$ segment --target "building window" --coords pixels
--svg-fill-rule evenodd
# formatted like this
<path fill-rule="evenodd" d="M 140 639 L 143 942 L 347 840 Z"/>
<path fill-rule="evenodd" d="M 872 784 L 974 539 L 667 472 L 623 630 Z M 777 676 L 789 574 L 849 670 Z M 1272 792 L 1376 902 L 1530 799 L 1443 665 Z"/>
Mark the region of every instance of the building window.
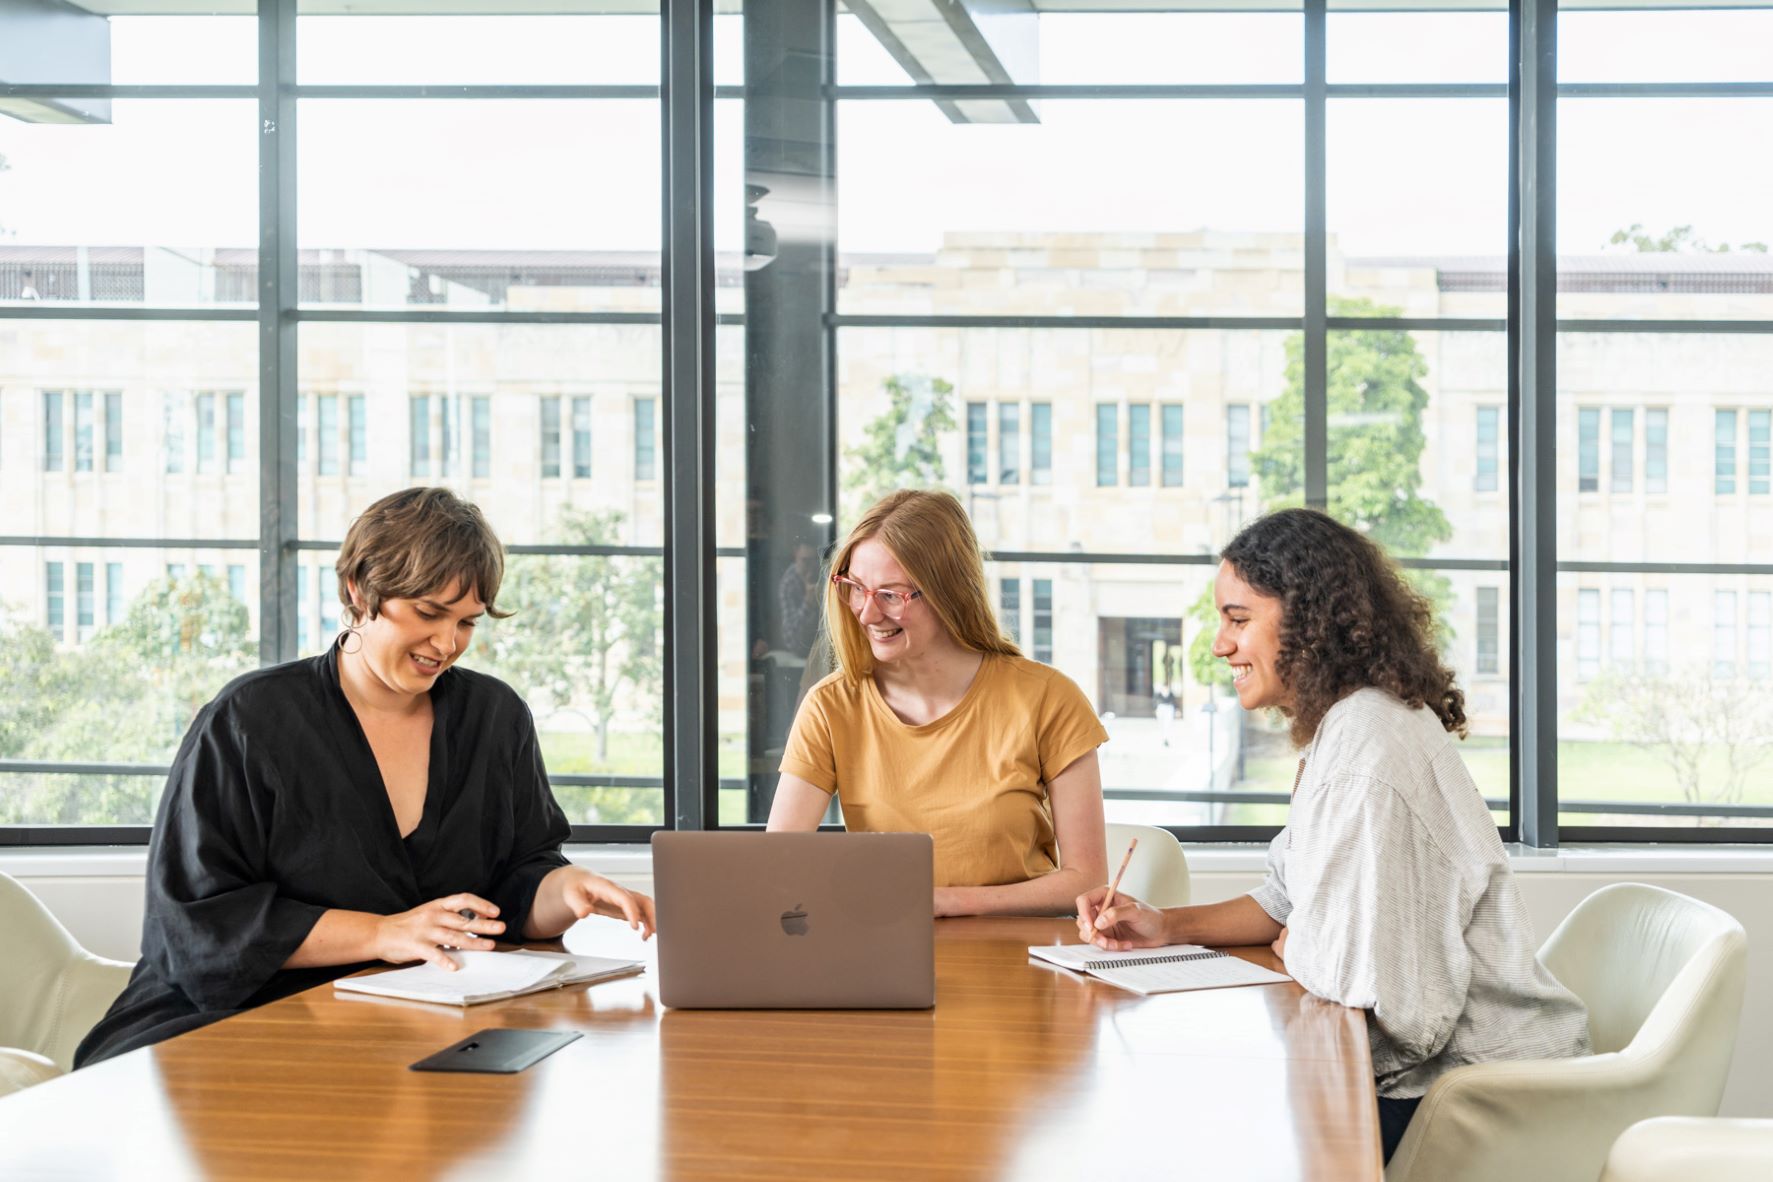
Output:
<path fill-rule="evenodd" d="M 1128 425 L 1129 453 L 1129 485 L 1142 487 L 1151 485 L 1151 409 L 1148 405 L 1136 404 L 1129 407 Z"/>
<path fill-rule="evenodd" d="M 1765 680 L 1773 667 L 1773 592 L 1749 592 L 1747 596 L 1747 676 L 1755 680 Z"/>
<path fill-rule="evenodd" d="M 1184 407 L 1180 404 L 1166 404 L 1162 407 L 1161 430 L 1161 484 L 1166 487 L 1181 487 L 1184 482 Z"/>
<path fill-rule="evenodd" d="M 1773 474 L 1773 411 L 1763 410 L 1751 410 L 1747 412 L 1748 426 L 1747 492 L 1752 495 L 1766 495 L 1769 491 L 1770 478 Z"/>
<path fill-rule="evenodd" d="M 216 424 L 215 395 L 211 393 L 198 394 L 196 399 L 197 419 L 196 433 L 197 451 L 197 471 L 201 474 L 213 473 L 216 465 Z"/>
<path fill-rule="evenodd" d="M 1713 670 L 1714 676 L 1724 679 L 1734 678 L 1736 674 L 1736 594 L 1732 591 L 1716 591 L 1714 595 Z"/>
<path fill-rule="evenodd" d="M 1645 492 L 1653 494 L 1665 494 L 1667 490 L 1668 448 L 1668 411 L 1664 409 L 1648 409 L 1645 413 L 1646 448 L 1645 455 Z"/>
<path fill-rule="evenodd" d="M 1634 592 L 1629 589 L 1615 589 L 1611 591 L 1610 606 L 1611 611 L 1609 664 L 1619 669 L 1631 671 L 1635 664 L 1635 650 Z"/>
<path fill-rule="evenodd" d="M 319 639 L 322 645 L 329 644 L 339 631 L 339 620 L 340 602 L 337 595 L 336 579 L 329 580 L 330 569 L 323 566 L 315 568 L 315 578 L 320 626 Z"/>
<path fill-rule="evenodd" d="M 348 428 L 349 470 L 350 475 L 363 475 L 367 468 L 366 404 L 364 395 L 350 395 L 347 401 Z"/>
<path fill-rule="evenodd" d="M 454 412 L 455 398 L 445 395 L 437 398 L 439 416 L 439 476 L 447 478 L 454 476 L 457 462 L 456 417 Z"/>
<path fill-rule="evenodd" d="M 297 604 L 296 617 L 298 654 L 305 655 L 310 651 L 310 637 L 311 631 L 309 589 L 309 567 L 304 564 L 297 567 Z"/>
<path fill-rule="evenodd" d="M 42 396 L 44 423 L 44 433 L 43 470 L 47 472 L 62 471 L 64 467 L 64 440 L 63 397 L 59 391 L 45 391 Z"/>
<path fill-rule="evenodd" d="M 91 472 L 94 466 L 94 402 L 91 392 L 82 391 L 74 393 L 74 471 L 79 472 Z"/>
<path fill-rule="evenodd" d="M 1633 458 L 1634 412 L 1629 409 L 1614 409 L 1611 414 L 1610 492 L 1631 492 L 1633 487 Z"/>
<path fill-rule="evenodd" d="M 237 564 L 228 564 L 227 569 L 227 581 L 231 597 L 240 604 L 246 605 L 245 566 Z"/>
<path fill-rule="evenodd" d="M 296 458 L 299 471 L 305 471 L 308 458 L 309 442 L 309 413 L 310 396 L 305 394 L 298 394 L 296 413 Z"/>
<path fill-rule="evenodd" d="M 1599 409 L 1585 408 L 1579 410 L 1578 421 L 1579 446 L 1578 453 L 1579 475 L 1578 492 L 1599 491 L 1599 448 L 1600 414 Z"/>
<path fill-rule="evenodd" d="M 245 402 L 243 393 L 228 393 L 226 397 L 226 423 L 227 471 L 231 473 L 241 470 L 245 462 Z"/>
<path fill-rule="evenodd" d="M 1238 488 L 1247 487 L 1250 480 L 1251 424 L 1250 407 L 1246 405 L 1231 405 L 1226 407 L 1227 421 L 1227 487 Z"/>
<path fill-rule="evenodd" d="M 121 394 L 116 392 L 103 394 L 104 411 L 105 467 L 106 472 L 121 472 L 123 465 L 123 412 Z"/>
<path fill-rule="evenodd" d="M 46 627 L 58 643 L 64 639 L 65 623 L 65 596 L 63 563 L 50 561 L 46 566 Z"/>
<path fill-rule="evenodd" d="M 1476 470 L 1473 490 L 1480 492 L 1497 492 L 1499 480 L 1499 449 L 1500 407 L 1489 406 L 1476 408 Z"/>
<path fill-rule="evenodd" d="M 339 471 L 338 424 L 338 395 L 321 395 L 316 398 L 318 422 L 316 433 L 318 474 L 325 476 L 337 475 Z"/>
<path fill-rule="evenodd" d="M 94 629 L 96 604 L 95 571 L 93 562 L 76 563 L 76 641 L 83 644 L 89 639 Z"/>
<path fill-rule="evenodd" d="M 1477 623 L 1476 630 L 1476 673 L 1496 675 L 1499 671 L 1499 589 L 1494 587 L 1478 587 L 1476 591 Z"/>
<path fill-rule="evenodd" d="M 1664 676 L 1668 671 L 1667 654 L 1668 594 L 1666 589 L 1654 589 L 1645 591 L 1644 612 L 1644 656 L 1646 673 L 1653 676 Z"/>
<path fill-rule="evenodd" d="M 1031 404 L 1031 484 L 1045 486 L 1052 484 L 1052 408 L 1050 403 L 1039 402 Z"/>
<path fill-rule="evenodd" d="M 967 484 L 980 485 L 987 483 L 988 426 L 987 405 L 981 402 L 969 402 L 966 407 L 966 444 Z"/>
<path fill-rule="evenodd" d="M 1114 404 L 1098 404 L 1096 408 L 1096 483 L 1098 487 L 1109 487 L 1118 484 L 1118 407 Z"/>
<path fill-rule="evenodd" d="M 166 575 L 167 579 L 175 583 L 183 580 L 185 576 L 185 566 L 181 563 L 168 563 L 166 566 Z"/>
<path fill-rule="evenodd" d="M 635 400 L 634 407 L 635 423 L 634 456 L 635 480 L 656 480 L 656 400 L 652 397 L 640 397 Z"/>
<path fill-rule="evenodd" d="M 1006 485 L 1020 484 L 1020 406 L 1016 403 L 1003 403 L 998 406 L 999 434 L 999 483 Z"/>
<path fill-rule="evenodd" d="M 1600 637 L 1601 621 L 1600 594 L 1598 590 L 1583 589 L 1578 591 L 1577 646 L 1577 676 L 1579 681 L 1589 680 L 1598 674 L 1600 666 Z"/>
<path fill-rule="evenodd" d="M 592 459 L 591 455 L 592 441 L 592 398 L 580 396 L 572 399 L 573 476 L 580 479 L 589 478 L 592 473 Z"/>
<path fill-rule="evenodd" d="M 490 398 L 486 396 L 476 396 L 471 399 L 471 475 L 476 478 L 490 477 Z"/>
<path fill-rule="evenodd" d="M 1034 579 L 1032 588 L 1033 610 L 1033 659 L 1043 663 L 1051 663 L 1053 657 L 1052 634 L 1052 616 L 1053 608 L 1052 581 L 1048 579 Z"/>
<path fill-rule="evenodd" d="M 541 474 L 543 478 L 556 478 L 560 476 L 561 444 L 560 398 L 551 396 L 541 398 Z"/>
<path fill-rule="evenodd" d="M 410 474 L 414 477 L 429 477 L 431 468 L 430 396 L 417 394 L 410 399 Z"/>
<path fill-rule="evenodd" d="M 163 403 L 163 422 L 165 453 L 165 473 L 178 474 L 184 472 L 185 458 L 185 426 L 190 410 L 187 397 L 182 394 L 167 394 Z"/>
<path fill-rule="evenodd" d="M 1717 410 L 1715 414 L 1714 475 L 1714 489 L 1716 494 L 1735 494 L 1737 458 L 1736 451 L 1737 415 L 1734 410 Z"/>
<path fill-rule="evenodd" d="M 1013 640 L 1020 644 L 1021 628 L 1021 611 L 1020 580 L 1016 578 L 1005 578 L 1000 580 L 1001 625 L 1004 632 Z"/>
<path fill-rule="evenodd" d="M 125 611 L 124 607 L 123 566 L 120 562 L 108 562 L 106 566 L 106 626 L 115 626 L 123 622 Z"/>

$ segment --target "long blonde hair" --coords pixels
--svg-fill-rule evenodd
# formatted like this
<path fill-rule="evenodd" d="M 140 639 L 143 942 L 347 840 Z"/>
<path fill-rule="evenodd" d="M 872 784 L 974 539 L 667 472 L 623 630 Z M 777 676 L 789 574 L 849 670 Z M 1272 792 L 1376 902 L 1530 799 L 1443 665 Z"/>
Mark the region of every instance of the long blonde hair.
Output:
<path fill-rule="evenodd" d="M 1020 656 L 1018 645 L 1004 634 L 989 599 L 983 564 L 984 558 L 972 525 L 959 501 L 947 491 L 899 489 L 878 501 L 857 522 L 831 565 L 832 573 L 847 574 L 852 553 L 861 542 L 877 538 L 899 562 L 951 638 L 970 651 Z M 841 671 L 848 680 L 855 681 L 872 674 L 874 660 L 864 631 L 841 588 L 827 583 L 824 621 Z"/>

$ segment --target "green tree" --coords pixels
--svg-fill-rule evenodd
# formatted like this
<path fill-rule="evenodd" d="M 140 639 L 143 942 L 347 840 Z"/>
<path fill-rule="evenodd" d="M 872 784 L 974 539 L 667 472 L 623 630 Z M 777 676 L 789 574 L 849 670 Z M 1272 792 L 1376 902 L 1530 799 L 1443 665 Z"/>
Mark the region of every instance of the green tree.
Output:
<path fill-rule="evenodd" d="M 1628 227 L 1614 232 L 1608 240 L 1610 246 L 1628 246 L 1640 253 L 1730 253 L 1733 248 L 1728 242 L 1712 245 L 1704 238 L 1694 233 L 1692 225 L 1677 225 L 1660 235 L 1649 233 L 1641 223 L 1634 223 Z M 1761 242 L 1743 242 L 1734 247 L 1739 252 L 1768 253 L 1768 244 Z"/>
<path fill-rule="evenodd" d="M 554 709 L 586 708 L 596 731 L 598 765 L 608 763 L 610 728 L 624 687 L 657 718 L 662 692 L 662 573 L 659 559 L 601 555 L 588 557 L 571 556 L 515 557 L 500 597 L 517 614 L 490 626 L 485 651 L 488 665 L 526 695 L 543 694 Z M 568 509 L 562 512 L 559 533 L 566 544 L 591 546 L 619 544 L 622 513 Z"/>
<path fill-rule="evenodd" d="M 62 649 L 47 630 L 16 621 L 6 626 L 0 645 L 0 677 L 9 688 L 7 704 L 0 708 L 0 753 L 11 757 L 75 762 L 168 763 L 193 715 L 230 680 L 253 667 L 256 658 L 246 606 L 233 599 L 224 580 L 200 572 L 181 579 L 165 578 L 150 584 L 119 623 L 96 634 L 81 648 Z M 46 775 L 25 778 L 0 807 L 0 820 L 12 823 L 59 824 L 134 824 L 148 821 L 162 786 L 156 777 L 139 776 Z"/>
<path fill-rule="evenodd" d="M 882 387 L 887 397 L 886 409 L 864 428 L 862 444 L 844 451 L 847 470 L 843 480 L 846 522 L 854 522 L 872 504 L 897 488 L 943 486 L 946 474 L 941 451 L 942 436 L 957 427 L 952 410 L 953 385 L 940 378 L 898 374 L 887 378 Z"/>
<path fill-rule="evenodd" d="M 1424 556 L 1435 543 L 1450 540 L 1453 531 L 1443 511 L 1422 494 L 1421 457 L 1426 444 L 1421 422 L 1429 397 L 1420 383 L 1428 368 L 1407 330 L 1375 329 L 1332 332 L 1328 337 L 1326 363 L 1328 436 L 1327 445 L 1328 511 L 1400 557 Z M 1304 354 L 1302 333 L 1286 340 L 1286 390 L 1270 405 L 1261 448 L 1251 455 L 1265 512 L 1304 503 Z M 1229 672 L 1210 652 L 1217 616 L 1210 583 L 1187 613 L 1200 625 L 1189 647 L 1189 666 L 1196 679 L 1206 685 L 1229 685 Z M 1436 603 L 1444 641 L 1450 637 L 1444 614 L 1451 598 L 1450 581 L 1434 572 L 1410 571 L 1412 582 Z M 1327 312 L 1337 317 L 1395 317 L 1401 311 L 1364 299 L 1330 298 Z"/>

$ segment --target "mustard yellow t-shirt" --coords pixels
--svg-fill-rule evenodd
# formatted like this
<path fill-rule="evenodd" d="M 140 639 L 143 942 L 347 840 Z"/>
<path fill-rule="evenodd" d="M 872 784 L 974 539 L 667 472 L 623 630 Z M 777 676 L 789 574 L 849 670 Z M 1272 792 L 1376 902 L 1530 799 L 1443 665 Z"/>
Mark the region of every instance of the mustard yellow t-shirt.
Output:
<path fill-rule="evenodd" d="M 1109 737 L 1085 696 L 1070 679 L 1049 666 L 1018 657 L 987 654 L 964 697 L 948 714 L 924 726 L 907 725 L 889 709 L 871 676 L 852 683 L 836 673 L 815 684 L 801 704 L 779 769 L 838 796 L 847 830 L 868 832 L 929 832 L 934 840 L 935 886 L 1016 884 L 1054 871 L 1059 861 L 1047 783 Z"/>

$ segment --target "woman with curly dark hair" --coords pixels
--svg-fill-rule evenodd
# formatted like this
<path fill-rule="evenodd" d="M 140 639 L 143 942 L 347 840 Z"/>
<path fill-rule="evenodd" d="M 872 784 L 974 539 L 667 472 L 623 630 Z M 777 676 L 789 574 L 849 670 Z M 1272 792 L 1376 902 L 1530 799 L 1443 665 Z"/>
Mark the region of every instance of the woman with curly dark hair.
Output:
<path fill-rule="evenodd" d="M 1249 710 L 1274 707 L 1290 719 L 1293 741 L 1302 751 L 1288 824 L 1270 845 L 1267 879 L 1256 891 L 1223 903 L 1159 911 L 1122 895 L 1104 911 L 1102 888 L 1077 900 L 1080 935 L 1111 951 L 1171 944 L 1244 945 L 1269 941 L 1291 975 L 1314 995 L 1367 1011 L 1385 1157 L 1389 1160 L 1431 1081 L 1457 1065 L 1483 1061 L 1572 1057 L 1589 1053 L 1585 1007 L 1536 959 L 1531 926 L 1487 807 L 1448 735 L 1466 733 L 1463 696 L 1437 650 L 1433 609 L 1374 542 L 1318 511 L 1289 508 L 1248 525 L 1224 552 L 1214 589 L 1221 621 L 1213 652 L 1229 664 L 1240 705 Z"/>

